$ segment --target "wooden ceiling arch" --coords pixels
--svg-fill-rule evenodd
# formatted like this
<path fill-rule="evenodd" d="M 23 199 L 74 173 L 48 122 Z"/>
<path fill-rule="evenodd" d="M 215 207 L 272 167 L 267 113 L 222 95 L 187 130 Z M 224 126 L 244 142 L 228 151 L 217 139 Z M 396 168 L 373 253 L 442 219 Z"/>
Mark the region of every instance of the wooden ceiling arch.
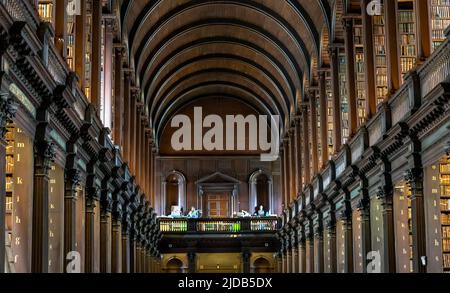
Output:
<path fill-rule="evenodd" d="M 322 51 L 321 44 L 324 27 L 331 28 L 333 0 L 153 0 L 124 0 L 121 8 L 122 30 L 123 38 L 128 45 L 130 66 L 134 70 L 137 84 L 140 88 L 155 132 L 162 128 L 168 116 L 175 108 L 200 96 L 222 94 L 242 99 L 265 113 L 279 114 L 284 122 L 288 122 L 300 103 L 298 99 L 303 97 L 303 89 L 305 78 L 316 75 L 317 66 L 311 63 L 322 63 Z"/>

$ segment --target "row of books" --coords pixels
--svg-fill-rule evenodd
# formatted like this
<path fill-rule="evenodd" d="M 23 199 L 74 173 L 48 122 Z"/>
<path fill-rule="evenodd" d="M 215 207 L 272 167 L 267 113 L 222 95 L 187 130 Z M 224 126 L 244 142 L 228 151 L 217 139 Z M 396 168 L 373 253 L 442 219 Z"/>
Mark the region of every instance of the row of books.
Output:
<path fill-rule="evenodd" d="M 402 45 L 400 48 L 400 52 L 401 56 L 410 57 L 416 57 L 416 46 L 414 45 Z"/>
<path fill-rule="evenodd" d="M 450 214 L 448 214 L 442 213 L 441 216 L 441 223 L 444 225 L 450 225 Z"/>
<path fill-rule="evenodd" d="M 445 226 L 443 227 L 442 228 L 442 238 L 445 239 L 450 239 L 450 227 Z"/>
<path fill-rule="evenodd" d="M 445 253 L 443 256 L 443 263 L 444 269 L 446 269 L 450 268 L 450 255 L 449 253 Z"/>
<path fill-rule="evenodd" d="M 7 155 L 6 158 L 6 171 L 5 169 L 6 174 L 12 174 L 14 171 L 14 157 L 11 155 Z"/>
<path fill-rule="evenodd" d="M 38 11 L 39 15 L 43 21 L 48 22 L 53 22 L 53 4 L 51 3 L 39 3 L 38 6 Z"/>
<path fill-rule="evenodd" d="M 415 68 L 416 60 L 415 58 L 408 58 L 402 57 L 401 60 L 401 69 L 402 73 L 406 73 L 410 71 L 414 66 Z"/>
<path fill-rule="evenodd" d="M 405 11 L 399 11 L 398 15 L 398 19 L 399 23 L 414 23 L 415 19 L 415 15 L 413 10 L 407 10 Z"/>
<path fill-rule="evenodd" d="M 445 252 L 450 252 L 450 238 L 446 239 L 443 239 L 442 246 L 442 250 Z"/>

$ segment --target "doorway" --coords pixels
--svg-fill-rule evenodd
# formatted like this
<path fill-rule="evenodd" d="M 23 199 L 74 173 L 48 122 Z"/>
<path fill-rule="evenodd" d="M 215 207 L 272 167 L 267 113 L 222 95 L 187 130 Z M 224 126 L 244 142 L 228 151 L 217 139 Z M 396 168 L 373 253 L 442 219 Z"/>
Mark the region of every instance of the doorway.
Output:
<path fill-rule="evenodd" d="M 207 216 L 211 218 L 223 218 L 230 217 L 231 194 L 225 192 L 217 192 L 213 193 L 207 193 L 205 198 L 206 202 L 205 206 L 207 207 Z"/>

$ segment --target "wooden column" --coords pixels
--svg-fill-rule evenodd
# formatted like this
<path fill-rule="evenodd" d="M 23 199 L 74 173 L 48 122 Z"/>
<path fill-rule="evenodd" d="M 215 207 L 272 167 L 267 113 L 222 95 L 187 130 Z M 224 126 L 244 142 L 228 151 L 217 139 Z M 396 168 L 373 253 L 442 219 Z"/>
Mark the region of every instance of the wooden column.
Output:
<path fill-rule="evenodd" d="M 344 273 L 353 273 L 354 268 L 353 263 L 353 237 L 351 212 L 350 211 L 345 213 L 341 218 L 343 222 L 344 235 L 345 257 Z"/>
<path fill-rule="evenodd" d="M 142 147 L 143 157 L 142 162 L 143 160 L 143 168 L 142 166 L 143 172 L 143 186 L 144 192 L 146 196 L 146 200 L 149 201 L 148 181 L 148 166 L 149 160 L 148 153 L 148 143 L 147 132 L 147 128 L 144 124 L 143 135 L 143 142 Z"/>
<path fill-rule="evenodd" d="M 188 252 L 188 273 L 192 274 L 196 272 L 196 261 L 197 257 L 195 252 L 191 251 L 192 252 Z"/>
<path fill-rule="evenodd" d="M 85 273 L 94 273 L 95 245 L 95 207 L 97 206 L 97 202 L 93 196 L 88 194 L 86 198 L 85 215 Z"/>
<path fill-rule="evenodd" d="M 315 241 L 317 244 L 316 250 L 314 254 L 315 256 L 314 265 L 315 263 L 315 273 L 324 273 L 324 245 L 323 228 L 322 224 L 320 224 L 314 228 L 314 235 Z M 322 217 L 321 215 L 319 216 L 320 220 L 318 221 L 322 222 Z"/>
<path fill-rule="evenodd" d="M 35 143 L 34 166 L 33 195 L 32 235 L 32 258 L 31 271 L 34 273 L 48 273 L 48 245 L 49 225 L 48 221 L 49 215 L 49 174 L 50 166 L 55 156 L 54 144 L 45 138 L 46 124 L 44 123 L 38 126 Z"/>
<path fill-rule="evenodd" d="M 146 248 L 146 244 L 143 242 L 141 245 L 141 255 L 140 253 L 141 264 L 140 271 L 141 273 L 145 273 L 146 271 L 146 262 L 147 264 L 146 257 L 147 252 Z"/>
<path fill-rule="evenodd" d="M 136 247 L 135 262 L 135 273 L 142 273 L 141 270 L 141 249 L 142 251 L 141 245 L 139 241 L 134 242 L 136 243 Z"/>
<path fill-rule="evenodd" d="M 283 166 L 284 170 L 283 174 L 284 176 L 285 192 L 284 196 L 285 202 L 285 209 L 288 209 L 290 202 L 290 187 L 289 189 L 290 182 L 289 165 L 290 167 L 289 156 L 289 140 L 285 138 L 283 142 L 284 142 L 284 153 L 283 151 L 284 157 L 284 162 Z"/>
<path fill-rule="evenodd" d="M 303 129 L 303 140 L 302 138 L 303 146 L 303 159 L 304 175 L 305 185 L 310 183 L 311 181 L 310 156 L 310 152 L 309 129 L 309 112 L 308 107 L 307 105 L 303 105 L 302 110 L 302 115 L 303 121 L 302 125 Z"/>
<path fill-rule="evenodd" d="M 129 71 L 125 71 L 124 74 L 123 88 L 124 86 L 123 95 L 123 103 L 124 107 L 123 112 L 124 117 L 123 122 L 123 133 L 124 137 L 123 142 L 123 149 L 124 161 L 128 163 L 130 168 L 130 160 L 131 138 L 131 98 L 131 77 Z"/>
<path fill-rule="evenodd" d="M 315 266 L 314 263 L 314 234 L 312 230 L 312 227 L 309 227 L 308 231 L 306 231 L 306 249 L 309 250 L 309 256 L 307 252 L 307 258 L 309 257 L 309 259 L 307 259 L 306 271 L 308 273 L 314 273 Z"/>
<path fill-rule="evenodd" d="M 431 25 L 430 4 L 428 3 L 431 1 L 415 0 L 415 11 L 417 28 L 417 32 L 418 56 L 419 61 L 422 62 L 426 60 L 430 56 L 432 52 Z"/>
<path fill-rule="evenodd" d="M 100 108 L 101 90 L 101 63 L 102 51 L 101 53 L 102 45 L 102 1 L 92 1 L 92 40 L 91 73 L 91 102 L 94 106 L 98 113 Z"/>
<path fill-rule="evenodd" d="M 405 175 L 405 179 L 409 186 L 411 191 L 412 227 L 413 257 L 413 265 L 414 273 L 426 273 L 427 271 L 426 267 L 422 263 L 421 258 L 426 256 L 426 234 L 425 211 L 425 207 L 423 185 L 423 170 L 417 163 L 417 166 L 407 171 Z M 416 162 L 421 164 L 420 152 L 412 154 L 416 157 Z"/>
<path fill-rule="evenodd" d="M 54 0 L 55 18 L 55 46 L 58 53 L 65 59 L 67 55 L 67 30 L 66 26 L 67 22 L 67 14 L 68 0 Z"/>
<path fill-rule="evenodd" d="M 325 70 L 320 70 L 319 73 L 319 94 L 320 116 L 320 123 L 321 127 L 320 132 L 320 138 L 322 151 L 321 156 L 322 162 L 322 166 L 319 166 L 319 170 L 323 168 L 327 165 L 329 159 L 328 140 L 328 103 L 326 93 L 326 81 Z"/>
<path fill-rule="evenodd" d="M 65 183 L 64 206 L 64 256 L 67 256 L 71 252 L 77 250 L 76 243 L 76 228 L 77 218 L 81 218 L 81 215 L 77 215 L 76 205 L 77 199 L 77 187 L 80 179 L 79 176 L 79 172 L 77 168 L 78 160 L 76 143 L 68 143 L 65 172 Z M 68 260 L 64 260 L 64 268 L 66 267 Z"/>
<path fill-rule="evenodd" d="M 121 245 L 122 241 L 122 228 L 121 224 L 122 216 L 122 211 L 120 205 L 120 203 L 116 200 L 114 204 L 112 216 L 112 239 L 111 262 L 111 273 L 121 273 L 122 267 L 121 261 L 122 257 L 121 253 L 122 253 Z"/>
<path fill-rule="evenodd" d="M 156 199 L 157 179 L 157 149 L 155 144 L 153 141 L 152 146 L 152 164 L 153 162 L 151 173 L 152 171 L 151 178 L 152 192 L 153 206 L 156 206 L 156 202 L 157 198 Z"/>
<path fill-rule="evenodd" d="M 312 163 L 312 174 L 310 175 L 315 176 L 318 172 L 319 168 L 318 153 L 318 137 L 317 130 L 318 126 L 317 107 L 317 101 L 316 92 L 315 90 L 311 91 L 309 98 L 310 106 L 309 104 L 310 112 L 310 124 L 311 144 L 312 160 L 311 165 Z"/>
<path fill-rule="evenodd" d="M 299 256 L 299 273 L 306 273 L 306 241 L 304 236 L 301 236 L 298 246 Z"/>
<path fill-rule="evenodd" d="M 349 140 L 356 134 L 357 128 L 357 108 L 356 87 L 355 64 L 354 44 L 353 33 L 353 18 L 345 18 L 343 27 L 345 31 L 344 35 L 345 37 L 345 47 L 347 67 L 347 86 L 348 94 L 349 116 L 349 133 L 350 131 Z"/>
<path fill-rule="evenodd" d="M 327 225 L 327 229 L 329 245 L 330 253 L 329 251 L 330 256 L 330 260 L 329 262 L 330 264 L 329 273 L 336 273 L 337 271 L 337 259 L 336 228 L 336 224 L 334 220 L 328 220 Z"/>
<path fill-rule="evenodd" d="M 144 194 L 146 194 L 145 170 L 146 159 L 145 155 L 146 137 L 145 131 L 146 125 L 144 120 L 143 119 L 144 116 L 141 116 L 141 130 L 140 134 L 141 138 L 140 149 L 140 171 L 141 185 L 143 189 Z"/>
<path fill-rule="evenodd" d="M 130 216 L 130 228 L 129 235 L 130 255 L 130 273 L 135 273 L 135 265 L 136 259 L 135 255 L 136 251 L 136 242 L 135 223 L 135 212 L 134 210 Z"/>
<path fill-rule="evenodd" d="M 115 44 L 114 67 L 114 116 L 113 120 L 114 122 L 113 127 L 114 131 L 113 133 L 114 143 L 119 146 L 120 146 L 123 151 L 124 143 L 124 105 L 124 89 L 123 66 L 122 62 L 124 53 L 124 48 L 119 44 Z"/>
<path fill-rule="evenodd" d="M 295 155 L 294 159 L 295 163 L 296 175 L 295 182 L 296 180 L 296 187 L 295 192 L 299 193 L 300 194 L 303 188 L 302 171 L 302 150 L 301 146 L 302 146 L 301 142 L 302 138 L 301 129 L 301 116 L 297 116 L 295 119 L 295 133 L 294 137 L 295 147 Z"/>
<path fill-rule="evenodd" d="M 247 250 L 242 253 L 243 267 L 243 272 L 244 274 L 248 274 L 250 273 L 250 269 L 251 265 L 250 262 L 251 256 L 251 252 L 248 250 Z"/>
<path fill-rule="evenodd" d="M 104 25 L 104 43 L 102 52 L 103 58 L 103 84 L 100 90 L 102 94 L 102 99 L 101 106 L 102 110 L 101 117 L 103 123 L 105 127 L 110 129 L 112 133 L 113 140 L 115 144 L 120 146 L 120 144 L 115 141 L 115 133 L 114 133 L 116 126 L 114 123 L 115 121 L 115 113 L 113 113 L 113 109 L 116 105 L 115 104 L 115 99 L 113 91 L 113 79 L 114 68 L 113 61 L 114 57 L 113 38 L 114 38 L 113 31 L 113 23 L 111 19 L 105 18 L 103 21 Z M 120 104 L 118 109 L 120 112 Z"/>
<path fill-rule="evenodd" d="M 289 132 L 289 144 L 290 156 L 289 154 L 290 160 L 289 159 L 290 167 L 290 202 L 293 202 L 296 198 L 296 192 L 297 194 L 296 185 L 296 177 L 297 179 L 295 156 L 295 129 L 293 124 L 292 127 Z"/>
<path fill-rule="evenodd" d="M 140 115 L 141 117 L 141 109 L 143 109 L 139 106 L 136 113 L 137 113 L 135 118 L 136 120 L 136 143 L 135 147 L 136 151 L 135 172 L 135 173 L 137 180 L 138 185 L 142 187 L 141 170 L 141 161 L 142 159 L 141 154 L 142 134 L 141 130 L 142 126 L 141 121 Z"/>
<path fill-rule="evenodd" d="M 152 207 L 155 207 L 154 191 L 153 184 L 153 177 L 154 161 L 154 157 L 152 149 L 152 139 L 150 139 L 149 146 L 148 145 L 149 151 L 149 197 L 150 203 Z"/>
<path fill-rule="evenodd" d="M 281 146 L 280 149 L 280 161 L 281 179 L 282 203 L 283 211 L 284 211 L 288 208 L 288 204 L 286 201 L 286 184 L 285 165 L 285 155 L 284 146 Z M 249 208 L 253 208 L 255 207 L 251 207 Z"/>
<path fill-rule="evenodd" d="M 342 144 L 342 120 L 341 111 L 340 96 L 339 73 L 339 63 L 338 52 L 339 48 L 333 45 L 330 49 L 331 64 L 332 82 L 333 106 L 334 137 L 333 138 L 334 149 L 335 153 L 339 152 L 341 148 Z"/>
<path fill-rule="evenodd" d="M 131 96 L 131 112 L 130 119 L 131 122 L 129 132 L 130 130 L 130 156 L 129 160 L 130 168 L 132 174 L 136 175 L 135 170 L 136 172 L 136 148 L 137 140 L 136 142 L 137 120 L 136 118 L 137 114 L 137 103 L 136 105 L 137 94 L 134 90 Z"/>
<path fill-rule="evenodd" d="M 294 231 L 293 229 L 292 232 L 291 247 L 292 263 L 291 273 L 300 273 L 298 272 L 299 264 L 299 260 L 298 241 L 295 229 Z"/>
<path fill-rule="evenodd" d="M 372 251 L 371 237 L 370 214 L 370 209 L 369 202 L 367 202 L 367 203 L 360 206 L 361 228 L 361 243 L 362 247 L 361 248 L 363 259 L 363 272 L 367 274 L 367 267 L 369 263 L 367 259 L 368 254 Z"/>
<path fill-rule="evenodd" d="M 381 201 L 383 221 L 383 247 L 384 253 L 381 258 L 382 273 L 396 273 L 395 240 L 395 231 L 394 229 L 395 225 L 393 213 L 393 187 L 391 175 L 391 164 L 388 158 L 382 158 L 382 164 L 379 166 L 382 172 L 381 183 L 377 196 Z"/>
<path fill-rule="evenodd" d="M 111 231 L 112 224 L 111 215 L 112 203 L 110 199 L 104 198 L 101 204 L 100 227 L 100 273 L 111 273 L 111 246 L 112 242 Z"/>
<path fill-rule="evenodd" d="M 79 79 L 78 83 L 83 90 L 84 90 L 85 81 L 86 77 L 85 67 L 86 53 L 86 37 L 87 33 L 86 24 L 86 0 L 79 0 L 81 11 L 80 9 L 81 14 L 75 17 L 75 71 Z"/>
<path fill-rule="evenodd" d="M 122 219 L 122 246 L 121 244 L 122 252 L 121 254 L 122 258 L 122 267 L 121 272 L 124 273 L 130 273 L 131 271 L 131 257 L 130 234 L 130 227 L 131 229 L 130 221 L 131 223 L 130 212 L 127 204 L 124 207 L 124 213 Z"/>
<path fill-rule="evenodd" d="M 286 260 L 287 258 L 286 267 L 286 273 L 292 273 L 292 253 L 290 245 L 288 245 L 286 251 L 286 256 L 287 254 Z"/>
<path fill-rule="evenodd" d="M 388 72 L 388 90 L 390 94 L 395 93 L 399 88 L 402 82 L 400 67 L 399 52 L 399 43 L 398 39 L 397 26 L 397 1 L 384 1 L 385 21 L 386 44 Z"/>
<path fill-rule="evenodd" d="M 366 119 L 370 119 L 375 115 L 377 110 L 376 89 L 376 78 L 377 78 L 375 70 L 374 42 L 373 35 L 373 23 L 372 18 L 366 10 L 368 6 L 372 0 L 361 0 L 362 22 L 363 26 L 364 48 L 365 74 L 366 88 L 365 92 L 366 96 Z"/>

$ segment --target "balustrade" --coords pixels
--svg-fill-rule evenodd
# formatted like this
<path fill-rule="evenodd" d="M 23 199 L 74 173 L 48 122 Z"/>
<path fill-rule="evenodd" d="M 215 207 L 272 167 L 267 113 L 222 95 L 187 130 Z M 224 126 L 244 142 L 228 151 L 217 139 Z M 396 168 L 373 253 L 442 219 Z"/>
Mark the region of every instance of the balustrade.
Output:
<path fill-rule="evenodd" d="M 212 219 L 176 219 L 160 218 L 159 223 L 160 231 L 164 233 L 192 233 L 196 232 L 203 233 L 235 233 L 258 232 L 276 232 L 280 226 L 280 222 L 278 218 L 270 217 L 268 218 L 234 218 Z"/>

